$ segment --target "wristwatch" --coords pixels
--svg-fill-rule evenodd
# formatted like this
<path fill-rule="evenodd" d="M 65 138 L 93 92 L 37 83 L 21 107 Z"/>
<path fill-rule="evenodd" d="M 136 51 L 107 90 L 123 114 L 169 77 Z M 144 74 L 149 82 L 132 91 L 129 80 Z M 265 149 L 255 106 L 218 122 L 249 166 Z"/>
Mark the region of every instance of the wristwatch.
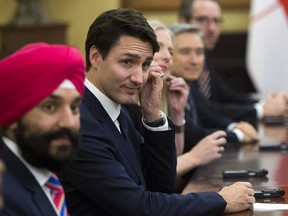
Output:
<path fill-rule="evenodd" d="M 146 122 L 145 118 L 144 120 L 145 124 L 150 127 L 158 127 L 162 126 L 166 123 L 165 120 L 165 119 L 162 113 L 160 113 L 160 119 L 157 120 L 153 122 L 147 123 L 149 122 Z"/>

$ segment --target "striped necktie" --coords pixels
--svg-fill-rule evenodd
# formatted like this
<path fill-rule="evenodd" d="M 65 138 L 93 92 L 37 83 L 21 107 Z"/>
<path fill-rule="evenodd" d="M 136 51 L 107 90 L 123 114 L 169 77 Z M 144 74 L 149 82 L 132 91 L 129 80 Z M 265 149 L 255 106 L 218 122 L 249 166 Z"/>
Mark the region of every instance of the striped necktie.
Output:
<path fill-rule="evenodd" d="M 210 98 L 211 94 L 211 80 L 209 71 L 205 68 L 202 72 L 197 82 L 198 82 L 199 90 L 206 98 Z"/>
<path fill-rule="evenodd" d="M 45 185 L 50 191 L 51 196 L 56 207 L 57 211 L 60 216 L 68 216 L 67 207 L 66 209 L 65 195 L 64 190 L 58 178 L 55 174 L 52 174 L 48 181 L 47 181 Z"/>

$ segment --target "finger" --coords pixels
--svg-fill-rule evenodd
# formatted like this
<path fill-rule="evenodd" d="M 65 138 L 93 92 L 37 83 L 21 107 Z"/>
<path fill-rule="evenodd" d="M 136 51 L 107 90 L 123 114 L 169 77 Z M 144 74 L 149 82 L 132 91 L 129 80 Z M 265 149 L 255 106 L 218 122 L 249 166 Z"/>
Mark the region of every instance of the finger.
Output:
<path fill-rule="evenodd" d="M 249 196 L 248 198 L 248 202 L 249 204 L 253 204 L 257 201 L 256 200 L 254 196 Z"/>
<path fill-rule="evenodd" d="M 226 137 L 226 132 L 224 131 L 218 130 L 220 131 L 217 131 L 211 134 L 211 136 L 213 139 L 217 139 L 222 137 Z"/>
<path fill-rule="evenodd" d="M 156 78 L 160 77 L 162 79 L 164 77 L 164 73 L 162 73 L 161 69 L 156 69 L 156 68 L 152 70 L 150 70 L 150 72 L 149 76 Z"/>
<path fill-rule="evenodd" d="M 162 78 L 164 75 L 164 74 L 161 69 L 161 67 L 156 63 L 158 62 L 153 61 L 152 62 L 149 67 L 150 74 L 151 72 L 155 72 L 158 73 Z"/>
<path fill-rule="evenodd" d="M 152 61 L 150 65 L 150 67 L 157 66 L 158 66 L 158 63 L 156 61 Z"/>
<path fill-rule="evenodd" d="M 251 190 L 249 194 L 249 195 L 254 196 L 255 192 L 251 187 Z"/>
<path fill-rule="evenodd" d="M 215 139 L 215 145 L 219 146 L 223 146 L 227 144 L 227 141 L 225 137 L 222 137 Z"/>
<path fill-rule="evenodd" d="M 259 139 L 258 134 L 256 130 L 253 129 L 255 128 L 251 128 L 249 132 L 250 137 L 255 140 L 258 140 Z"/>
<path fill-rule="evenodd" d="M 241 184 L 246 187 L 248 188 L 252 188 L 252 184 L 249 182 L 236 182 L 240 184 Z"/>
<path fill-rule="evenodd" d="M 219 146 L 219 148 L 218 153 L 222 154 L 225 150 L 226 149 L 222 146 Z"/>

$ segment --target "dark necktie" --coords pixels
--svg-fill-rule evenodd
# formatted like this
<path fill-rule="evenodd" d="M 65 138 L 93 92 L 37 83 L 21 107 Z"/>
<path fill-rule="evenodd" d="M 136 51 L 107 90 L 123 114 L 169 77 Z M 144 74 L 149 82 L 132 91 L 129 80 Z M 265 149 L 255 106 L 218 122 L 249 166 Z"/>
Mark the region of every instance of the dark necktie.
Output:
<path fill-rule="evenodd" d="M 198 79 L 197 83 L 198 81 L 199 90 L 206 98 L 210 98 L 211 94 L 211 81 L 210 74 L 207 68 L 205 68 Z"/>
<path fill-rule="evenodd" d="M 130 139 L 128 134 L 129 134 L 128 122 L 127 117 L 122 109 L 121 109 L 120 113 L 118 117 L 119 126 L 123 137 L 126 142 L 126 145 L 123 145 L 121 148 L 125 149 L 125 154 L 130 162 L 138 177 L 139 183 L 145 185 L 145 181 L 141 170 L 141 167 L 138 161 L 140 161 L 139 160 L 136 155 L 136 152 Z M 133 132 L 134 131 L 130 132 L 133 133 Z"/>
<path fill-rule="evenodd" d="M 136 143 L 132 143 L 132 141 L 129 135 L 130 133 L 135 133 L 133 132 L 135 131 L 129 131 L 128 120 L 129 116 L 127 113 L 125 116 L 125 111 L 121 109 L 119 116 L 118 115 L 118 120 L 120 129 L 122 136 L 124 139 L 127 145 L 125 145 L 126 147 L 127 153 L 131 155 L 129 156 L 136 159 L 136 151 L 133 144 L 135 144 Z M 132 136 L 132 140 L 133 138 L 135 136 Z M 134 134 L 131 134 L 132 135 Z"/>
<path fill-rule="evenodd" d="M 190 120 L 192 121 L 193 125 L 197 125 L 198 124 L 197 115 L 196 109 L 192 93 L 190 92 L 189 91 L 189 95 L 187 103 L 185 108 L 186 112 L 189 112 L 185 115 L 190 116 Z M 191 89 L 190 90 L 191 92 Z"/>
<path fill-rule="evenodd" d="M 119 125 L 122 135 L 127 143 L 128 141 L 129 143 L 128 128 L 128 123 L 123 110 L 121 109 L 120 113 L 118 117 Z"/>
<path fill-rule="evenodd" d="M 57 211 L 60 216 L 68 216 L 67 210 L 66 207 L 65 197 L 64 190 L 58 178 L 55 174 L 52 174 L 50 178 L 48 180 L 45 185 L 48 189 L 49 188 L 52 199 L 56 207 Z"/>

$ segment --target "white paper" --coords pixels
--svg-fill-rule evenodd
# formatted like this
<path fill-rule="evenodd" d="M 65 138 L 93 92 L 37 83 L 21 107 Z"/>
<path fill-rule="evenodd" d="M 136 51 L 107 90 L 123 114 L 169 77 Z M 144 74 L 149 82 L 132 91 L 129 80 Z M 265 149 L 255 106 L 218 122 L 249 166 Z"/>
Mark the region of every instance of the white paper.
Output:
<path fill-rule="evenodd" d="M 253 211 L 267 211 L 284 210 L 288 210 L 288 204 L 284 204 L 268 203 L 254 203 L 253 206 Z"/>

